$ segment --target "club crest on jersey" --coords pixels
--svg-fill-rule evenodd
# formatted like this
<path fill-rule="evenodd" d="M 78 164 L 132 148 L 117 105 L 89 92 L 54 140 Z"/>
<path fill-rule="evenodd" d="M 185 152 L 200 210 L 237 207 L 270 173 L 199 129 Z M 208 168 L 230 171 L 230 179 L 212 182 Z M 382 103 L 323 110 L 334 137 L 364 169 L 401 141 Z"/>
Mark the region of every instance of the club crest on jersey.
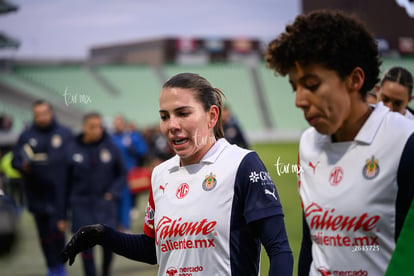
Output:
<path fill-rule="evenodd" d="M 59 148 L 62 144 L 62 137 L 58 134 L 56 134 L 52 136 L 51 140 L 51 144 L 53 148 Z"/>
<path fill-rule="evenodd" d="M 73 161 L 75 161 L 77 163 L 82 163 L 84 159 L 82 154 L 80 153 L 74 153 L 72 157 Z"/>
<path fill-rule="evenodd" d="M 203 190 L 208 191 L 212 190 L 216 185 L 217 183 L 216 177 L 211 171 L 210 174 L 205 176 L 205 178 L 202 184 L 202 186 Z"/>
<path fill-rule="evenodd" d="M 36 139 L 34 138 L 30 138 L 28 142 L 30 146 L 35 147 L 39 144 L 38 143 Z"/>
<path fill-rule="evenodd" d="M 374 178 L 379 174 L 380 170 L 379 164 L 378 163 L 379 161 L 373 156 L 372 155 L 371 159 L 367 159 L 366 162 L 365 166 L 363 168 L 363 174 L 364 178 L 370 180 Z"/>
<path fill-rule="evenodd" d="M 100 151 L 100 158 L 103 163 L 107 163 L 111 161 L 112 157 L 110 151 L 107 149 L 105 148 Z"/>

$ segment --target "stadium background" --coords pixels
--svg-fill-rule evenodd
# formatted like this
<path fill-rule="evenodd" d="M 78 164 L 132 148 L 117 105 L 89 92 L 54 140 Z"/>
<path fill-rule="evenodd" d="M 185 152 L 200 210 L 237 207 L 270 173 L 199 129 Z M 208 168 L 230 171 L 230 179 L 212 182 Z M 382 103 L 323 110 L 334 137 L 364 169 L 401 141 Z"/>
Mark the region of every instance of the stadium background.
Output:
<path fill-rule="evenodd" d="M 166 79 L 178 72 L 194 72 L 206 77 L 215 86 L 223 90 L 226 96 L 226 100 L 249 140 L 262 159 L 277 185 L 284 209 L 288 234 L 295 259 L 295 272 L 301 237 L 301 212 L 297 191 L 296 174 L 290 169 L 297 161 L 297 144 L 300 134 L 307 126 L 300 110 L 294 108 L 294 95 L 286 78 L 276 77 L 266 68 L 262 58 L 267 42 L 252 38 L 195 38 L 166 37 L 157 39 L 120 44 L 103 45 L 90 49 L 90 56 L 85 60 L 34 60 L 2 59 L 0 63 L 0 107 L 1 121 L 0 144 L 2 148 L 12 146 L 21 130 L 31 121 L 31 104 L 35 99 L 44 98 L 52 103 L 60 121 L 78 131 L 83 114 L 91 110 L 102 112 L 109 126 L 112 117 L 119 113 L 136 123 L 139 129 L 156 126 L 159 120 L 158 109 L 158 98 L 161 86 Z M 383 58 L 381 73 L 393 65 L 403 66 L 414 72 L 414 17 L 394 1 L 323 1 L 302 0 L 303 12 L 319 8 L 337 8 L 356 13 L 364 19 L 377 37 Z M 12 255 L 0 259 L 1 275 L 42 275 L 44 269 L 31 217 L 24 213 L 20 222 L 20 239 Z M 116 275 L 154 275 L 154 268 L 116 257 L 114 271 Z M 290 168 L 282 174 L 275 166 L 278 160 Z M 79 275 L 80 268 L 79 261 L 69 271 L 69 275 Z M 262 274 L 266 274 L 267 260 L 263 257 Z M 136 231 L 140 232 L 141 223 L 136 221 Z"/>

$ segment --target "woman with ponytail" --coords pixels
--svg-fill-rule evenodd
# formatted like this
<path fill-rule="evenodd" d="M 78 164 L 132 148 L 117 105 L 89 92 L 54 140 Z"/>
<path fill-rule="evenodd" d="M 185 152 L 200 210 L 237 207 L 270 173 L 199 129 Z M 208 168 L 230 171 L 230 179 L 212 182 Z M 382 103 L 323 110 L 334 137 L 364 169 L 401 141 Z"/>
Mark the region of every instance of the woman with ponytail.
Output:
<path fill-rule="evenodd" d="M 221 115 L 224 95 L 219 89 L 215 88 L 204 78 L 196 74 L 184 73 L 173 76 L 163 85 L 160 97 L 160 128 L 175 152 L 175 156 L 154 168 L 152 176 L 152 185 L 147 208 L 143 234 L 124 234 L 104 225 L 92 225 L 81 228 L 72 238 L 62 253 L 63 260 L 72 263 L 79 252 L 98 244 L 128 258 L 139 261 L 159 265 L 158 275 L 238 275 L 259 275 L 261 244 L 265 248 L 270 261 L 269 275 L 292 275 L 293 259 L 286 234 L 282 208 L 277 190 L 264 165 L 256 153 L 230 144 L 224 139 Z"/>

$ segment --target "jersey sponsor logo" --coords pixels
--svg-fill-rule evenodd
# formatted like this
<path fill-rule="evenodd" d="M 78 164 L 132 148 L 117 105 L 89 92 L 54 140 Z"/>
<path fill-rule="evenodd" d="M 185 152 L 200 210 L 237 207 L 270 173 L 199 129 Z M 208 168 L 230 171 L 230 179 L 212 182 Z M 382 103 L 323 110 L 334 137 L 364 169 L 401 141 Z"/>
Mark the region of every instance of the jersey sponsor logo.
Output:
<path fill-rule="evenodd" d="M 176 276 L 174 275 L 181 276 L 190 276 L 194 273 L 200 272 L 204 270 L 203 266 L 195 266 L 191 267 L 182 267 L 178 269 L 174 267 L 169 267 L 166 272 L 166 275 L 169 276 Z"/>
<path fill-rule="evenodd" d="M 369 232 L 373 231 L 377 226 L 380 216 L 376 215 L 371 216 L 367 213 L 364 213 L 359 216 L 345 216 L 341 214 L 336 214 L 334 208 L 325 210 L 314 202 L 305 209 L 305 215 L 310 229 L 318 232 L 312 232 L 311 237 L 313 242 L 320 245 L 329 246 L 341 247 L 372 245 L 379 245 L 378 238 L 376 235 L 370 235 L 356 236 L 346 233 L 326 234 L 328 233 L 341 231 L 354 232 L 360 231 Z"/>
<path fill-rule="evenodd" d="M 364 270 L 358 270 L 360 271 L 354 270 L 334 270 L 332 274 L 330 275 L 337 276 L 366 276 L 368 275 L 368 271 Z"/>
<path fill-rule="evenodd" d="M 372 155 L 371 159 L 367 159 L 366 162 L 365 166 L 363 168 L 363 175 L 365 179 L 370 180 L 374 178 L 379 174 L 380 170 L 380 168 L 378 164 L 380 162 L 373 156 Z"/>
<path fill-rule="evenodd" d="M 166 272 L 166 275 L 169 276 L 175 276 L 178 271 L 175 267 L 169 267 Z"/>
<path fill-rule="evenodd" d="M 307 217 L 312 214 L 310 213 L 316 212 L 320 212 L 324 210 L 316 203 L 314 202 L 308 206 L 305 210 L 305 217 Z"/>
<path fill-rule="evenodd" d="M 164 215 L 159 221 L 156 227 L 157 237 L 157 244 L 161 239 L 171 238 L 179 236 L 182 237 L 190 235 L 200 235 L 198 234 L 207 235 L 213 233 L 217 224 L 217 221 L 210 221 L 210 223 L 207 219 L 203 219 L 200 221 L 190 222 L 182 221 L 182 218 L 174 219 L 174 220 Z"/>
<path fill-rule="evenodd" d="M 195 249 L 200 248 L 206 248 L 215 247 L 215 239 L 183 239 L 181 240 L 176 241 L 170 240 L 164 240 L 166 241 L 160 243 L 160 248 L 162 253 L 174 250 L 192 249 L 195 248 Z"/>
<path fill-rule="evenodd" d="M 327 268 L 323 267 L 318 267 L 317 271 L 318 269 L 318 272 L 322 273 L 319 275 L 324 276 L 328 276 L 332 275 L 331 273 Z"/>
<path fill-rule="evenodd" d="M 204 270 L 203 266 L 194 266 L 192 267 L 184 267 L 179 269 L 179 272 L 182 273 L 186 273 L 190 272 L 193 273 L 200 272 Z"/>
<path fill-rule="evenodd" d="M 314 165 L 310 160 L 308 165 L 312 168 L 313 172 L 314 175 L 316 172 L 316 168 L 320 162 L 318 160 Z"/>
<path fill-rule="evenodd" d="M 351 231 L 355 232 L 359 230 L 367 231 L 371 231 L 376 227 L 380 217 L 379 215 L 369 216 L 367 212 L 359 216 L 346 216 L 339 214 L 335 214 L 335 208 L 325 210 L 316 203 L 313 202 L 312 204 L 308 206 L 305 210 L 305 217 L 309 217 L 312 213 L 313 215 L 309 225 L 311 229 L 322 230 L 331 230 L 335 231 L 340 230 Z"/>
<path fill-rule="evenodd" d="M 332 235 L 324 234 L 325 233 L 320 231 L 315 234 L 311 234 L 311 238 L 314 243 L 320 245 L 338 247 L 358 247 L 356 248 L 362 247 L 372 249 L 378 249 L 375 251 L 379 251 L 379 247 L 378 237 L 374 235 L 368 236 L 367 235 L 354 237 L 341 234 L 336 234 Z"/>
<path fill-rule="evenodd" d="M 176 193 L 176 197 L 179 199 L 182 199 L 188 194 L 189 190 L 189 185 L 186 183 L 182 183 L 182 185 L 181 183 L 177 189 Z"/>
<path fill-rule="evenodd" d="M 335 186 L 336 186 L 342 181 L 344 173 L 342 167 L 338 167 L 340 166 L 333 168 L 330 173 L 329 180 L 330 185 Z"/>
<path fill-rule="evenodd" d="M 354 270 L 350 270 L 346 271 L 335 270 L 332 272 L 331 272 L 325 267 L 319 267 L 318 266 L 317 271 L 322 274 L 319 275 L 324 276 L 363 276 L 367 276 L 368 275 L 368 271 L 364 270 L 360 270 L 358 271 Z"/>
<path fill-rule="evenodd" d="M 216 177 L 211 171 L 210 174 L 205 176 L 205 178 L 202 184 L 202 186 L 203 190 L 208 191 L 214 189 L 217 183 Z"/>
<path fill-rule="evenodd" d="M 253 172 L 251 172 L 251 174 L 249 176 L 251 182 L 254 183 L 258 182 L 259 177 L 260 178 L 258 173 L 255 171 Z"/>
<path fill-rule="evenodd" d="M 254 171 L 250 173 L 249 178 L 251 183 L 256 183 L 260 181 L 262 186 L 267 185 L 273 185 L 273 182 L 268 172 L 266 171 L 262 171 L 258 172 Z"/>
<path fill-rule="evenodd" d="M 209 221 L 205 219 L 193 222 L 183 221 L 181 217 L 177 219 L 172 219 L 166 216 L 163 216 L 156 225 L 156 244 L 160 245 L 162 253 L 167 251 L 176 250 L 198 248 L 206 248 L 215 247 L 215 239 L 204 238 L 196 239 L 192 239 L 191 236 L 207 236 L 211 234 L 215 235 L 214 231 L 218 221 Z"/>

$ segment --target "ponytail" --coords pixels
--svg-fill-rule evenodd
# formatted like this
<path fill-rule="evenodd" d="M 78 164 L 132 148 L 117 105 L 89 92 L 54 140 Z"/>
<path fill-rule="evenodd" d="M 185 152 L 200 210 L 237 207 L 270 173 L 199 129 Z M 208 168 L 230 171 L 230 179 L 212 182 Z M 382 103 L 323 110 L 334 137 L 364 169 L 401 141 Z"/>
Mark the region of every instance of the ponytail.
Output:
<path fill-rule="evenodd" d="M 217 101 L 217 103 L 216 104 L 219 110 L 218 119 L 216 124 L 214 128 L 214 134 L 216 139 L 223 138 L 224 138 L 223 121 L 222 117 L 223 101 L 223 96 L 225 99 L 225 96 L 223 92 L 218 88 L 213 88 Z"/>

